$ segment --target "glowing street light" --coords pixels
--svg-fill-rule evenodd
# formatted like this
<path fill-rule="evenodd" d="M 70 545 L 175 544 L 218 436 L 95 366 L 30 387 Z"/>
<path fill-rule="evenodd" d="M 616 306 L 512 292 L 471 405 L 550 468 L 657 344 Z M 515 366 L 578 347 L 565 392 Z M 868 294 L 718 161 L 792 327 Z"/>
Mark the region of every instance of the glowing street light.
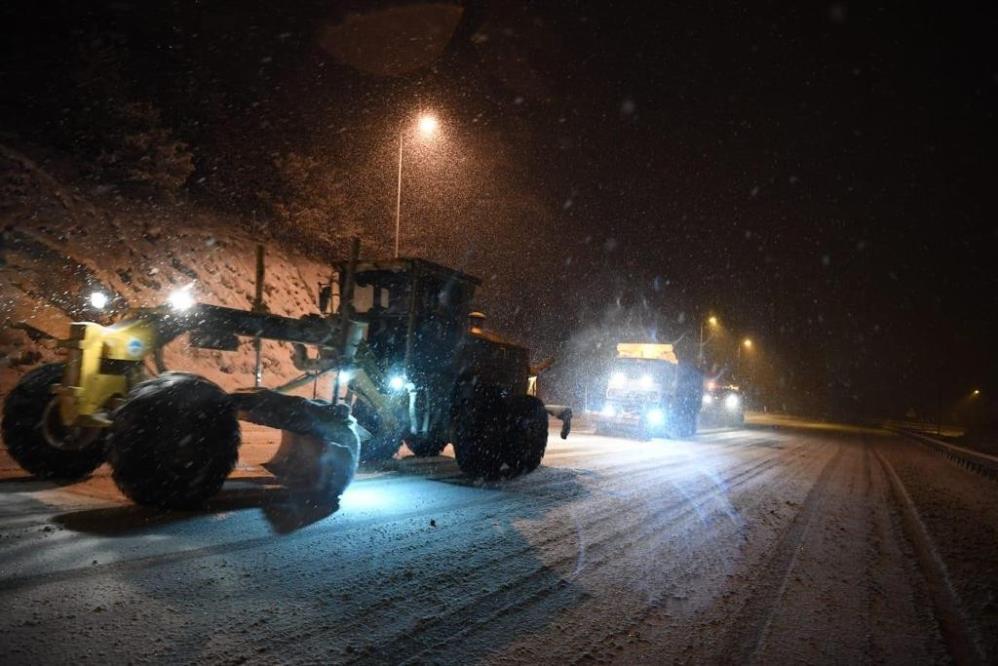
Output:
<path fill-rule="evenodd" d="M 979 396 L 981 393 L 980 389 L 974 389 L 972 392 L 972 396 Z"/>
<path fill-rule="evenodd" d="M 399 151 L 398 164 L 395 241 L 394 256 L 397 260 L 399 255 L 402 176 L 402 171 L 406 125 L 404 121 L 399 127 Z M 424 140 L 430 140 L 435 136 L 439 128 L 439 122 L 435 115 L 423 113 L 419 116 L 416 123 L 416 128 L 419 136 Z"/>
<path fill-rule="evenodd" d="M 419 119 L 418 124 L 418 128 L 421 135 L 425 138 L 429 138 L 433 136 L 439 127 L 439 121 L 434 115 L 422 115 Z"/>
<path fill-rule="evenodd" d="M 706 340 L 704 336 L 704 322 L 702 320 L 700 326 L 699 359 L 700 366 L 703 367 L 705 362 L 705 345 L 713 335 L 713 330 L 711 330 Z M 715 316 L 712 315 L 707 318 L 706 323 L 709 327 L 711 329 L 716 329 L 719 325 L 719 319 Z"/>
<path fill-rule="evenodd" d="M 754 346 L 752 339 L 745 337 L 739 344 L 737 348 L 736 361 L 736 366 L 740 379 L 742 372 L 742 351 L 743 349 L 749 352 L 753 350 Z"/>

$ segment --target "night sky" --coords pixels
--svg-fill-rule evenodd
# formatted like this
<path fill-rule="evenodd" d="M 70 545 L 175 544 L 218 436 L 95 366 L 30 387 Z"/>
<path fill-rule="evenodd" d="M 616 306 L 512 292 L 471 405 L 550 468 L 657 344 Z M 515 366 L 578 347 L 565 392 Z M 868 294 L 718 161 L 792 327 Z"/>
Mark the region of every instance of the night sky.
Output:
<path fill-rule="evenodd" d="M 256 193 L 270 186 L 273 154 L 290 150 L 319 152 L 342 177 L 357 216 L 372 229 L 387 228 L 394 202 L 391 140 L 404 109 L 431 108 L 440 115 L 450 142 L 437 167 L 413 168 L 405 215 L 422 223 L 411 239 L 412 249 L 486 277 L 493 321 L 546 353 L 570 354 L 574 339 L 618 316 L 662 339 L 693 339 L 699 319 L 716 312 L 728 330 L 725 345 L 746 334 L 757 340 L 756 378 L 772 403 L 814 413 L 860 416 L 955 401 L 975 388 L 998 392 L 998 303 L 995 109 L 998 104 L 998 23 L 992 6 L 950 3 L 639 3 L 635 2 L 297 3 L 160 3 L 120 2 L 4 4 L 0 117 L 7 135 L 83 157 L 93 146 L 78 138 L 97 86 L 81 86 L 73 68 L 95 41 L 113 46 L 114 72 L 134 96 L 155 102 L 167 124 L 194 147 L 196 172 L 187 185 L 188 195 L 202 204 L 257 215 Z M 379 40 L 348 40 L 351 19 L 381 15 Z"/>

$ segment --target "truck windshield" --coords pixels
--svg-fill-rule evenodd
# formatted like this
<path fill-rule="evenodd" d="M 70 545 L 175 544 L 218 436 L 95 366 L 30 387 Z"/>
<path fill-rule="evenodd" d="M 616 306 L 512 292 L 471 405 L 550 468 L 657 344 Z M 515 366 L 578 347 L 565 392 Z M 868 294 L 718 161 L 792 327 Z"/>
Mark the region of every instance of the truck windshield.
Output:
<path fill-rule="evenodd" d="M 675 365 L 666 361 L 649 359 L 618 359 L 614 364 L 609 378 L 608 389 L 612 391 L 660 391 L 669 386 L 674 381 L 676 369 Z"/>

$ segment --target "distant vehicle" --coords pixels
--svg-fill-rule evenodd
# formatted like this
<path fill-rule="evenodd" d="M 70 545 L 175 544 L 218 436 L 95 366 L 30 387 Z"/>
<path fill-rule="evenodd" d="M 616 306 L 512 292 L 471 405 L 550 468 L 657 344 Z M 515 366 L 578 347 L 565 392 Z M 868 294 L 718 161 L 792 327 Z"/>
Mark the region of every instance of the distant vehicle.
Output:
<path fill-rule="evenodd" d="M 700 421 L 701 425 L 717 427 L 732 427 L 744 424 L 745 399 L 742 391 L 737 385 L 718 385 L 709 381 L 702 397 L 702 406 L 700 414 Z"/>
<path fill-rule="evenodd" d="M 682 438 L 695 435 L 702 400 L 703 382 L 701 373 L 693 366 L 679 361 L 671 344 L 647 343 L 619 343 L 617 347 L 617 356 L 610 370 L 605 400 L 596 422 L 596 433 L 601 434 L 626 434 L 642 439 L 665 435 Z"/>

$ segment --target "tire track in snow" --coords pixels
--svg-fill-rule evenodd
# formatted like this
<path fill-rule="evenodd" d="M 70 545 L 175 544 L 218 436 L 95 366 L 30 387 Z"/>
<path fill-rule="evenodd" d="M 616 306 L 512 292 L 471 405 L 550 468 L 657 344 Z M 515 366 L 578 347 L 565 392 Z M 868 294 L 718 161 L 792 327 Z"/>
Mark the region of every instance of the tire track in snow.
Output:
<path fill-rule="evenodd" d="M 622 617 L 615 616 L 609 621 L 604 618 L 595 626 L 586 628 L 585 632 L 570 641 L 577 656 L 568 663 L 603 661 L 593 652 L 607 652 L 607 644 L 622 635 L 629 635 L 647 622 L 649 617 L 664 610 L 662 602 L 650 602 Z M 726 540 L 739 537 L 742 533 L 737 523 L 727 522 L 724 529 L 713 525 L 710 532 L 692 531 L 683 544 L 685 549 L 711 547 L 705 557 L 695 556 L 676 557 L 674 565 L 658 571 L 659 576 L 676 578 L 676 574 L 688 567 L 693 567 L 693 573 L 687 572 L 691 578 L 697 576 L 696 567 L 718 551 Z M 794 451 L 780 457 L 779 466 L 780 477 L 793 477 L 800 467 L 806 467 L 814 461 L 809 457 L 805 447 L 796 447 Z M 765 503 L 770 497 L 759 493 L 753 501 L 742 504 L 739 509 L 739 515 Z"/>
<path fill-rule="evenodd" d="M 223 542 L 201 547 L 120 560 L 96 566 L 84 566 L 39 574 L 16 576 L 0 580 L 0 592 L 8 592 L 31 587 L 120 573 L 142 571 L 154 567 L 270 546 L 275 543 L 275 535 Z M 332 531 L 343 537 L 379 524 L 420 519 L 446 511 L 458 509 L 467 514 L 472 521 L 473 512 L 464 510 L 492 505 L 499 506 L 510 499 L 503 486 L 498 486 L 492 493 L 477 499 L 463 501 L 459 507 L 431 506 L 389 516 L 374 516 L 346 525 L 334 519 L 325 525 L 314 525 L 310 529 L 279 537 L 285 544 L 294 545 L 303 540 L 323 540 Z M 690 464 L 688 459 L 638 457 L 636 452 L 634 458 L 602 468 L 612 470 L 611 474 L 600 476 L 600 480 L 613 480 L 634 473 L 634 469 L 645 469 L 649 462 L 663 461 L 663 465 L 647 469 L 655 474 L 664 468 L 680 467 Z M 516 482 L 522 487 L 509 490 L 550 504 L 559 502 L 562 498 L 555 496 L 545 497 L 545 492 L 567 482 L 562 478 L 554 477 L 529 486 L 530 476 Z M 411 476 L 385 481 L 406 483 L 421 480 Z M 708 460 L 727 458 L 726 453 L 718 452 Z M 121 505 L 122 510 L 132 509 L 131 505 Z M 212 515 L 208 512 L 197 516 L 201 518 Z"/>
<path fill-rule="evenodd" d="M 540 544 L 525 544 L 512 553 L 506 548 L 501 535 L 494 537 L 495 545 L 474 543 L 473 553 L 480 555 L 468 559 L 467 525 L 447 522 L 428 539 L 426 532 L 413 532 L 391 542 L 391 551 L 380 554 L 377 567 L 368 571 L 364 578 L 351 578 L 351 590 L 360 590 L 361 595 L 370 594 L 370 590 L 390 590 L 391 594 L 367 605 L 331 606 L 328 611 L 322 609 L 306 623 L 269 624 L 266 635 L 251 639 L 245 653 L 251 660 L 256 648 L 271 650 L 289 645 L 300 651 L 307 640 L 319 641 L 316 659 L 327 659 L 328 644 L 368 640 L 377 627 L 388 627 L 393 631 L 400 630 L 401 623 L 408 621 L 419 626 L 420 620 L 412 611 L 437 606 L 436 592 L 443 590 L 453 593 L 457 580 L 471 586 L 473 595 L 495 580 L 493 570 L 504 562 L 519 560 Z M 406 577 L 406 564 L 425 562 L 429 558 L 441 560 L 453 558 L 454 565 L 432 577 Z M 645 478 L 650 482 L 641 487 L 646 489 L 671 477 L 663 478 L 657 460 L 645 457 L 642 462 L 644 475 L 635 476 L 632 465 L 621 476 L 632 482 Z M 468 517 L 463 523 L 492 522 L 495 517 L 517 512 L 517 508 L 501 507 L 494 515 L 468 510 L 462 504 L 441 508 L 439 512 L 452 511 Z M 317 570 L 308 562 L 299 563 L 319 580 L 337 575 L 342 569 L 337 556 L 326 554 L 332 564 Z M 606 506 L 601 514 L 587 514 L 591 527 L 619 512 L 619 502 Z M 749 465 L 766 464 L 768 460 L 723 457 L 721 460 L 734 462 L 727 472 Z M 565 530 L 551 532 L 545 542 L 556 542 L 573 533 L 575 527 L 566 525 Z M 230 629 L 217 627 L 221 633 L 238 633 L 240 626 L 237 619 Z M 205 656 L 231 660 L 232 651 L 225 651 Z M 519 501 L 520 495 L 506 494 L 507 501 Z M 239 645 L 233 648 L 240 651 L 245 646 Z M 383 578 L 386 571 L 393 575 Z M 392 640 L 394 633 L 385 639 Z"/>
<path fill-rule="evenodd" d="M 546 563 L 540 563 L 529 573 L 513 581 L 505 581 L 500 588 L 478 597 L 419 627 L 417 634 L 407 631 L 355 661 L 359 663 L 375 663 L 389 661 L 415 662 L 423 657 L 492 624 L 496 619 L 516 610 L 526 608 L 567 587 L 571 582 L 556 573 L 559 568 L 567 568 L 578 555 L 573 552 Z M 615 555 L 659 534 L 672 522 L 694 513 L 706 502 L 740 487 L 778 464 L 775 456 L 751 463 L 749 467 L 725 479 L 722 490 L 715 486 L 665 507 L 654 516 L 658 519 L 650 522 L 645 515 L 633 515 L 633 521 L 617 521 L 613 530 L 604 533 L 587 547 L 589 571 L 594 571 L 615 560 Z M 589 526 L 595 526 L 598 521 L 592 521 Z"/>
<path fill-rule="evenodd" d="M 765 563 L 758 566 L 760 573 L 754 592 L 730 623 L 731 627 L 718 657 L 723 663 L 744 664 L 752 662 L 764 640 L 772 620 L 773 613 L 785 591 L 790 576 L 814 518 L 823 503 L 829 482 L 844 456 L 845 448 L 840 443 L 835 453 L 824 466 L 814 484 L 808 493 L 801 508 L 779 540 Z"/>
<path fill-rule="evenodd" d="M 902 513 L 904 530 L 913 545 L 919 567 L 925 577 L 943 636 L 951 655 L 958 664 L 983 664 L 988 662 L 979 642 L 974 634 L 963 610 L 963 606 L 952 584 L 945 564 L 920 516 L 917 508 L 895 469 L 879 450 L 873 450 L 889 482 Z"/>
<path fill-rule="evenodd" d="M 434 558 L 446 559 L 448 552 L 441 552 L 441 542 L 453 546 L 455 566 L 430 578 L 423 577 L 410 581 L 385 581 L 376 577 L 370 584 L 392 589 L 392 596 L 371 605 L 350 610 L 361 620 L 347 623 L 330 618 L 330 623 L 316 622 L 282 631 L 278 640 L 266 640 L 267 646 L 294 644 L 320 636 L 326 641 L 331 633 L 350 635 L 372 622 L 374 614 L 402 605 L 407 609 L 420 607 L 420 601 L 432 606 L 432 599 L 438 588 L 453 591 L 455 580 L 466 574 L 471 574 L 463 583 L 477 592 L 494 580 L 492 572 L 505 563 L 518 560 L 533 551 L 573 536 L 577 528 L 575 524 L 565 522 L 563 529 L 550 530 L 540 542 L 524 543 L 512 552 L 505 548 L 501 535 L 494 537 L 495 546 L 476 544 L 475 552 L 484 556 L 468 558 L 464 551 L 467 540 L 461 531 L 463 525 L 450 526 L 457 536 L 447 538 L 442 534 L 437 538 L 426 540 L 425 535 L 413 534 L 410 538 L 420 540 L 415 554 L 408 550 L 406 541 L 393 547 L 393 554 L 405 550 L 408 561 L 418 561 L 421 552 L 425 551 Z M 661 466 L 644 467 L 640 476 L 630 469 L 616 476 L 626 478 L 637 492 L 674 478 L 686 476 L 689 460 L 681 462 L 684 468 L 671 477 L 663 477 Z M 589 513 L 583 529 L 592 528 L 620 513 L 619 503 L 605 502 L 598 511 Z M 767 459 L 738 459 L 726 472 L 731 473 L 747 465 L 749 469 L 738 471 L 732 478 L 745 474 L 762 465 L 772 465 L 772 460 Z M 616 532 L 604 536 L 606 540 L 617 538 L 641 524 L 644 519 L 637 515 L 632 523 L 618 523 Z M 466 522 L 478 523 L 491 520 L 491 516 L 475 513 Z M 568 563 L 579 555 L 575 548 L 559 562 Z M 394 616 L 388 616 L 384 624 L 398 623 Z M 542 567 L 535 567 L 530 575 L 537 574 Z M 411 610 L 402 610 L 401 615 L 411 615 Z M 656 462 L 645 458 L 643 465 Z M 502 508 L 501 514 L 510 512 L 509 508 Z M 452 510 L 463 511 L 462 507 L 452 507 Z M 732 460 L 727 455 L 722 460 Z M 557 501 L 549 508 L 556 508 Z"/>

